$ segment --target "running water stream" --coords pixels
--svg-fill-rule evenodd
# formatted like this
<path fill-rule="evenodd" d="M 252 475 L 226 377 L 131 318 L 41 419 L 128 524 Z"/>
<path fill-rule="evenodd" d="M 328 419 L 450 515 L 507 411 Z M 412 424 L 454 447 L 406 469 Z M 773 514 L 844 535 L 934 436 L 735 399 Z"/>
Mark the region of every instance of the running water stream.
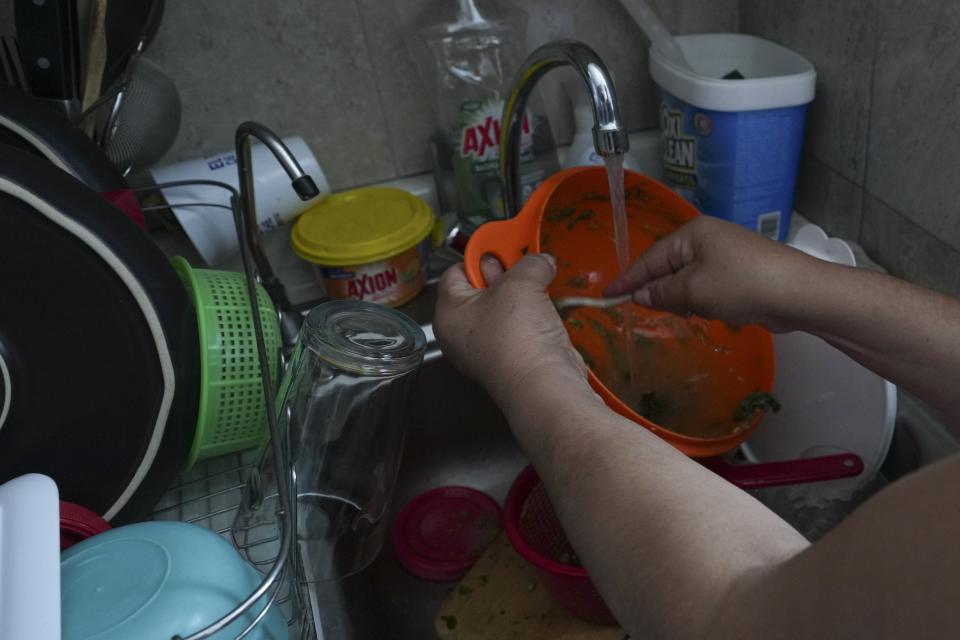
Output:
<path fill-rule="evenodd" d="M 619 153 L 604 157 L 608 178 L 611 205 L 614 224 L 615 240 L 619 273 L 623 273 L 631 263 L 629 235 L 625 206 L 623 161 L 623 153 Z M 629 307 L 629 303 L 625 303 L 623 311 L 623 330 L 626 344 L 625 351 L 628 362 L 628 369 L 630 377 L 629 386 L 634 392 L 639 379 L 635 355 L 634 332 L 634 318 Z"/>

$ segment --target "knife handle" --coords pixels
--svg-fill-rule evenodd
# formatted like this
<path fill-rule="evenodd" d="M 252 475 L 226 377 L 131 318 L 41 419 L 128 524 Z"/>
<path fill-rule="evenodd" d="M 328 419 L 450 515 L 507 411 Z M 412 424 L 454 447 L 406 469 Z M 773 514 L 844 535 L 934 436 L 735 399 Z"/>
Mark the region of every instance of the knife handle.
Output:
<path fill-rule="evenodd" d="M 74 0 L 14 0 L 14 19 L 23 68 L 35 96 L 63 100 L 75 99 L 78 93 L 79 62 L 77 51 L 77 9 Z"/>

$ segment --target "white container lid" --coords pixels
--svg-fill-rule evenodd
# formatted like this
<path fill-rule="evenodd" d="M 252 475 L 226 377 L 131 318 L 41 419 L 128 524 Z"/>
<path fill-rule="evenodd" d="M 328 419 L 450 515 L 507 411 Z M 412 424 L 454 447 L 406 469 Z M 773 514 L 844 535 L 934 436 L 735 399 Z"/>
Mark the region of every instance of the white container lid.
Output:
<path fill-rule="evenodd" d="M 815 95 L 816 73 L 812 64 L 801 56 L 782 46 L 755 36 L 728 33 L 676 36 L 677 42 L 696 73 L 691 73 L 667 58 L 655 47 L 650 48 L 650 72 L 655 82 L 663 89 L 680 99 L 696 107 L 718 111 L 747 111 L 795 106 L 809 103 Z M 733 70 L 737 70 L 744 79 L 722 79 Z"/>

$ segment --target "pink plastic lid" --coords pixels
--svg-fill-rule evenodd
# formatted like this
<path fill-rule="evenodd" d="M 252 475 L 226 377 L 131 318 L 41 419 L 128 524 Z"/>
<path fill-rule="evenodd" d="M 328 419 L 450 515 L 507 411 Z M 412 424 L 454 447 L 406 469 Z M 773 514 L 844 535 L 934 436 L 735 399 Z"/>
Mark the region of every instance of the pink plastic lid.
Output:
<path fill-rule="evenodd" d="M 413 575 L 427 580 L 444 581 L 458 580 L 467 572 L 501 530 L 501 513 L 498 503 L 485 493 L 467 487 L 449 486 L 431 490 L 417 496 L 402 509 L 394 524 L 393 539 L 395 554 L 400 563 Z"/>

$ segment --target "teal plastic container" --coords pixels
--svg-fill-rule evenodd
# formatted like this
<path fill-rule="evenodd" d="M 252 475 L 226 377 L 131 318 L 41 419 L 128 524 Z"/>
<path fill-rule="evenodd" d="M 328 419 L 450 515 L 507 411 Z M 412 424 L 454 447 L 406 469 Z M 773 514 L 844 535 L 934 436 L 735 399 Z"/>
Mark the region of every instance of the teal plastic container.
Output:
<path fill-rule="evenodd" d="M 124 526 L 96 535 L 69 548 L 61 556 L 61 607 L 63 640 L 120 640 L 183 637 L 200 630 L 232 610 L 260 585 L 261 577 L 228 542 L 208 529 L 187 523 L 154 521 Z M 256 640 L 287 640 L 287 622 L 277 607 L 273 607 L 247 637 Z M 235 622 L 210 638 L 217 640 L 233 640 L 252 622 L 268 598 L 267 594 Z"/>

